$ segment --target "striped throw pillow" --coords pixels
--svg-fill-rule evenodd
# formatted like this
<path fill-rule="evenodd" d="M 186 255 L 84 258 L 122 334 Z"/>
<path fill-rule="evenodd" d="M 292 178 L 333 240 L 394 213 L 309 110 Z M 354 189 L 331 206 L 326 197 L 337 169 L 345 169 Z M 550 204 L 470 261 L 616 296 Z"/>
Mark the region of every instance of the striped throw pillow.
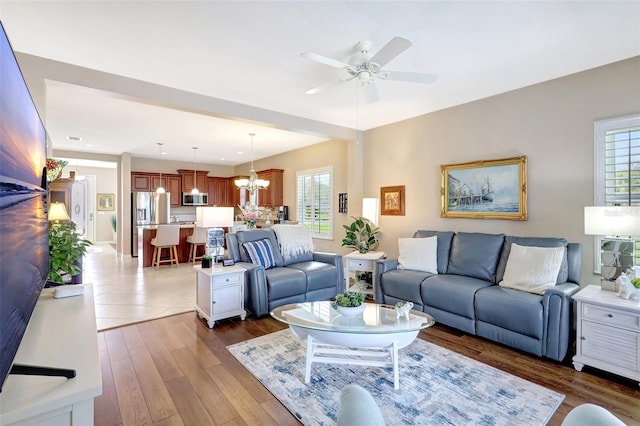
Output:
<path fill-rule="evenodd" d="M 243 243 L 242 245 L 251 263 L 258 265 L 262 265 L 265 269 L 268 269 L 276 266 L 270 241 L 270 240 L 266 238 L 250 242 Z"/>

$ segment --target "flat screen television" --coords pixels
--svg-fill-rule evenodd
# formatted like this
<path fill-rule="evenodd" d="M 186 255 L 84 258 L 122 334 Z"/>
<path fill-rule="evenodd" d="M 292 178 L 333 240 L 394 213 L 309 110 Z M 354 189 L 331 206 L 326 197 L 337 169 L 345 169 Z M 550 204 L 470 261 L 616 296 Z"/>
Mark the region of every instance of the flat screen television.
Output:
<path fill-rule="evenodd" d="M 46 176 L 46 133 L 1 22 L 0 23 L 0 238 L 0 391 L 13 365 L 14 359 L 41 291 L 47 280 L 49 265 Z"/>

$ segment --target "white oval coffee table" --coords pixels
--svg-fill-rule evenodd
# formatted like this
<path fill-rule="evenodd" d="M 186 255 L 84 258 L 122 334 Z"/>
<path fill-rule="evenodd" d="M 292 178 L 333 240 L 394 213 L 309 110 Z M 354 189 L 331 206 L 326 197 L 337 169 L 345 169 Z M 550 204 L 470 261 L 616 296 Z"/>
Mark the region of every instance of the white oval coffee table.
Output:
<path fill-rule="evenodd" d="M 435 321 L 431 316 L 418 311 L 410 311 L 408 317 L 397 316 L 394 306 L 367 303 L 363 314 L 355 316 L 346 316 L 339 313 L 332 307 L 330 301 L 322 301 L 285 305 L 274 309 L 271 313 L 272 317 L 288 325 L 297 337 L 307 342 L 307 349 L 305 375 L 305 383 L 310 383 L 311 363 L 324 363 L 345 364 L 394 368 L 394 388 L 399 390 L 398 350 L 407 346 L 414 341 L 420 331 L 433 325 Z"/>

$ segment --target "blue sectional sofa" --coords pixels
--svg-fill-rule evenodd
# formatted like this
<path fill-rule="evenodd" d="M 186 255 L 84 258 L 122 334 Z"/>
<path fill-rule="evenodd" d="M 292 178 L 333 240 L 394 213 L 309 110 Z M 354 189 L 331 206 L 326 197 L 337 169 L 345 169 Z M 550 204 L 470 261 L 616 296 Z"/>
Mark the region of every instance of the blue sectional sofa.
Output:
<path fill-rule="evenodd" d="M 565 359 L 574 337 L 574 318 L 572 296 L 580 289 L 582 245 L 559 238 L 516 237 L 497 234 L 431 231 L 420 230 L 415 233 L 413 238 L 437 237 L 436 271 L 430 272 L 399 268 L 398 259 L 379 260 L 376 265 L 376 302 L 393 304 L 399 301 L 410 301 L 414 303 L 414 309 L 421 310 L 433 316 L 437 322 L 504 344 L 529 353 L 559 361 Z M 565 251 L 555 250 L 561 258 L 560 268 L 554 285 L 541 294 L 498 285 L 503 279 L 513 244 L 519 245 L 518 249 L 533 247 L 563 247 Z"/>
<path fill-rule="evenodd" d="M 258 229 L 226 234 L 227 242 L 228 256 L 247 269 L 245 277 L 245 307 L 258 317 L 266 315 L 275 308 L 286 304 L 310 301 L 327 300 L 334 298 L 343 287 L 343 273 L 342 256 L 338 254 L 315 252 L 308 252 L 286 259 L 281 255 L 276 234 L 272 229 Z M 243 247 L 244 243 L 259 241 L 267 239 L 269 244 L 275 265 L 266 267 L 260 264 L 251 263 L 247 253 Z"/>

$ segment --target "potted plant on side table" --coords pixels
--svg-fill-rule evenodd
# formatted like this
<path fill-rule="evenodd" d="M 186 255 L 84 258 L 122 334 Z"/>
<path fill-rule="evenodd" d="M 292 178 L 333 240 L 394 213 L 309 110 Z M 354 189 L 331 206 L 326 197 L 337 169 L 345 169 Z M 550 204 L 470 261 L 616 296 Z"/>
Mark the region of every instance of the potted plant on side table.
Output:
<path fill-rule="evenodd" d="M 349 225 L 343 225 L 343 227 L 346 231 L 346 234 L 342 241 L 342 246 L 350 247 L 362 253 L 368 253 L 369 251 L 374 249 L 378 242 L 377 237 L 380 231 L 378 227 L 374 225 L 367 219 L 363 217 L 351 217 L 355 220 Z"/>
<path fill-rule="evenodd" d="M 211 268 L 212 266 L 212 256 L 208 254 L 204 254 L 201 259 L 201 267 L 204 268 Z"/>
<path fill-rule="evenodd" d="M 49 258 L 49 285 L 61 285 L 69 282 L 77 284 L 82 282 L 82 259 L 91 243 L 90 241 L 80 238 L 75 231 L 75 225 L 71 220 L 59 222 L 50 223 L 49 230 L 49 245 L 50 249 Z"/>

